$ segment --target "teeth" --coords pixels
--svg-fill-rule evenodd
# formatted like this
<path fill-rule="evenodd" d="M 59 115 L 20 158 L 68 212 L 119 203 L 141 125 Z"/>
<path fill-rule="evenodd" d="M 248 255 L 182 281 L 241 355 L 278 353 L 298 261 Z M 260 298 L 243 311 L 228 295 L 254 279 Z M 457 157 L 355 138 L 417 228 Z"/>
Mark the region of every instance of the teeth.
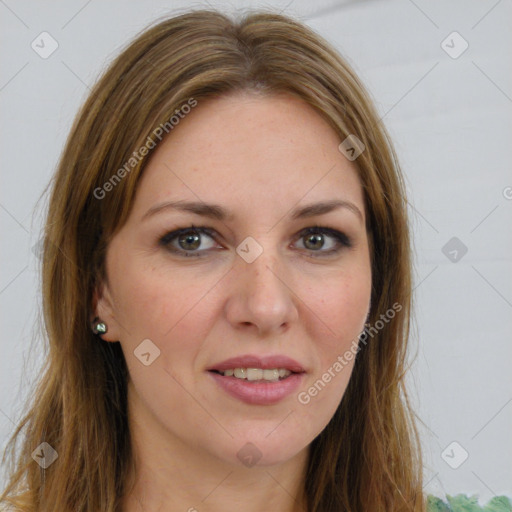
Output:
<path fill-rule="evenodd" d="M 275 381 L 279 380 L 279 370 L 277 369 L 264 369 L 266 370 L 262 370 L 262 378 L 265 380 Z"/>
<path fill-rule="evenodd" d="M 248 368 L 246 374 L 247 372 L 247 380 L 251 381 L 262 380 L 263 378 L 263 370 L 261 369 L 252 368 Z"/>
<path fill-rule="evenodd" d="M 225 376 L 232 376 L 250 381 L 255 381 L 264 380 L 274 382 L 289 376 L 292 372 L 286 369 L 270 369 L 248 368 L 236 368 L 219 372 Z"/>

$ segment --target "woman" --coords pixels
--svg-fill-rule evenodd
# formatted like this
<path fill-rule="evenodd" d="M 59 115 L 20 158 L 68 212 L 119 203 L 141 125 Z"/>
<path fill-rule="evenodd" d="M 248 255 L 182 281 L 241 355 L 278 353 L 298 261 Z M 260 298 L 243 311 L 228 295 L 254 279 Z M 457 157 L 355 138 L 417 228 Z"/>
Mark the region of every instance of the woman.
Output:
<path fill-rule="evenodd" d="M 43 305 L 49 348 L 47 365 L 30 409 L 13 437 L 24 435 L 25 444 L 2 500 L 24 511 L 168 511 L 267 510 L 320 512 L 357 511 L 424 511 L 421 456 L 418 436 L 403 381 L 411 305 L 411 267 L 404 187 L 392 145 L 360 80 L 333 48 L 305 26 L 279 14 L 253 13 L 236 23 L 218 12 L 201 10 L 170 18 L 149 28 L 127 47 L 102 76 L 76 118 L 54 180 L 46 226 L 43 265 Z"/>

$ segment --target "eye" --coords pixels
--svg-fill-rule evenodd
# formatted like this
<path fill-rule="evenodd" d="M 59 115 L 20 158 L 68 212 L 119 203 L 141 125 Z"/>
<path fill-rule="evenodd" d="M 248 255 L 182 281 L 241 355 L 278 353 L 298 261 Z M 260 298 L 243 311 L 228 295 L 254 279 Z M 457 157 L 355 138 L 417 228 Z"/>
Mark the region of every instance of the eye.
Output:
<path fill-rule="evenodd" d="M 159 244 L 163 246 L 170 251 L 186 257 L 202 257 L 204 252 L 213 248 L 212 245 L 205 247 L 203 246 L 202 237 L 206 236 L 213 240 L 214 240 L 213 234 L 214 230 L 207 227 L 197 227 L 193 225 L 189 227 L 176 230 L 166 234 L 159 240 Z M 202 250 L 198 251 L 198 247 L 202 247 Z"/>
<path fill-rule="evenodd" d="M 344 247 L 349 248 L 353 246 L 350 238 L 342 232 L 331 228 L 319 226 L 312 226 L 301 231 L 299 235 L 299 240 L 304 240 L 303 247 L 313 253 L 320 253 L 318 254 L 311 254 L 311 256 L 316 257 L 328 256 L 339 253 Z M 325 242 L 326 237 L 332 241 Z M 327 250 L 325 250 L 325 246 L 327 246 Z"/>
<path fill-rule="evenodd" d="M 208 251 L 214 249 L 214 243 L 207 244 L 204 248 L 203 237 L 208 237 L 211 241 L 215 242 L 214 229 L 205 226 L 197 227 L 193 225 L 186 228 L 182 228 L 168 233 L 159 240 L 159 244 L 171 252 L 184 257 L 204 257 Z M 301 231 L 298 236 L 299 241 L 305 240 L 300 248 L 309 251 L 313 257 L 323 257 L 339 253 L 344 247 L 349 248 L 353 246 L 350 238 L 342 232 L 331 228 L 319 226 L 312 226 Z"/>

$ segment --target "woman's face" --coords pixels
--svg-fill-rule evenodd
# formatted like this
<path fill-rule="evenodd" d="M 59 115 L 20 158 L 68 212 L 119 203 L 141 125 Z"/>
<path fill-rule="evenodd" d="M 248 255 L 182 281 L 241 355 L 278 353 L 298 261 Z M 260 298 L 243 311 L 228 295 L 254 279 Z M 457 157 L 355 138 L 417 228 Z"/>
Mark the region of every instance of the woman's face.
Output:
<path fill-rule="evenodd" d="M 239 94 L 199 103 L 156 148 L 140 182 L 130 218 L 109 244 L 106 263 L 108 280 L 98 292 L 97 315 L 109 325 L 104 341 L 120 341 L 130 374 L 129 391 L 130 413 L 161 449 L 172 447 L 229 465 L 272 465 L 288 461 L 302 452 L 330 421 L 346 390 L 355 360 L 344 356 L 347 351 L 354 353 L 369 310 L 371 275 L 363 193 L 354 165 L 339 150 L 340 138 L 312 108 L 292 97 L 261 97 Z M 270 370 L 264 373 L 252 370 L 244 372 L 249 381 L 211 371 L 249 367 Z M 272 372 L 272 368 L 298 371 L 279 381 L 260 381 L 285 377 L 288 372 Z M 340 206 L 304 208 L 340 200 Z M 198 229 L 177 236 L 172 232 L 193 226 Z M 220 364 L 228 359 L 246 356 L 254 359 Z M 271 357 L 292 358 L 301 368 L 284 359 L 272 361 Z M 308 234 L 305 229 L 320 225 L 318 231 Z"/>

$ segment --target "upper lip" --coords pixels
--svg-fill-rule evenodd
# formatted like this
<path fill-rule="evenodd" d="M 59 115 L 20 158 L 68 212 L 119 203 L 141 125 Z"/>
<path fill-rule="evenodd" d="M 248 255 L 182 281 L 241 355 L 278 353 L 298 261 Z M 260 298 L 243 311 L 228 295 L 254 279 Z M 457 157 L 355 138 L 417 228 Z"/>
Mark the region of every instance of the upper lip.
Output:
<path fill-rule="evenodd" d="M 212 370 L 223 371 L 238 368 L 280 369 L 287 369 L 295 373 L 300 373 L 305 372 L 304 368 L 295 360 L 283 355 L 269 355 L 265 356 L 249 355 L 243 355 L 224 360 L 209 367 L 207 370 Z"/>

